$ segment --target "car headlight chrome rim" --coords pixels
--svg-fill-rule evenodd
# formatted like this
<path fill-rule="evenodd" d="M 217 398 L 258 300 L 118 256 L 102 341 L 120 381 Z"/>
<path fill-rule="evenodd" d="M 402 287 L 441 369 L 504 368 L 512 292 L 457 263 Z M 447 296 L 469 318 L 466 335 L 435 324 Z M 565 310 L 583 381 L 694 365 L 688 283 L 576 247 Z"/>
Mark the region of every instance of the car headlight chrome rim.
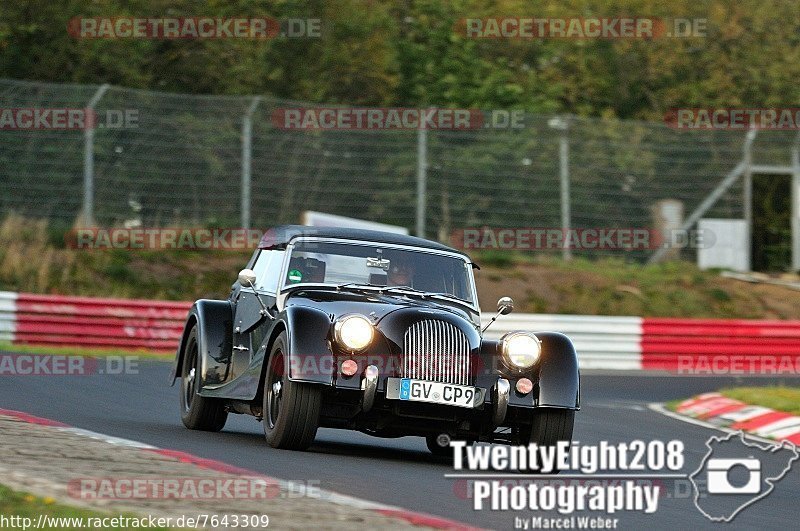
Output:
<path fill-rule="evenodd" d="M 503 357 L 509 366 L 518 369 L 526 369 L 532 367 L 539 359 L 541 352 L 541 342 L 533 333 L 519 332 L 513 332 L 503 336 L 501 343 L 501 349 Z"/>
<path fill-rule="evenodd" d="M 360 351 L 367 347 L 372 341 L 374 337 L 374 328 L 372 324 L 366 317 L 356 314 L 344 316 L 337 320 L 334 326 L 335 337 L 338 344 L 350 351 Z"/>

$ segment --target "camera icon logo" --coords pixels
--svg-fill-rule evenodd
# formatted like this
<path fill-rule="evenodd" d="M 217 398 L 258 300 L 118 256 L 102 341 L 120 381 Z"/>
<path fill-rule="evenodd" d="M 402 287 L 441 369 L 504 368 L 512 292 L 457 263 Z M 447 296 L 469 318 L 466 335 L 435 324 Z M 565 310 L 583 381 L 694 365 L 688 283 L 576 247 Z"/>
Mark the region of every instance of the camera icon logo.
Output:
<path fill-rule="evenodd" d="M 761 464 L 759 460 L 754 458 L 742 458 L 730 459 L 719 458 L 715 459 L 709 459 L 707 463 L 707 490 L 709 494 L 758 494 L 761 489 Z M 747 471 L 748 475 L 747 481 L 743 484 L 735 486 L 730 477 L 732 472 L 739 467 L 743 467 Z"/>
<path fill-rule="evenodd" d="M 790 472 L 794 463 L 800 460 L 800 454 L 794 444 L 788 441 L 772 443 L 762 443 L 746 439 L 743 431 L 729 433 L 725 436 L 711 436 L 706 442 L 707 452 L 696 470 L 687 477 L 693 485 L 695 506 L 705 517 L 714 522 L 731 522 L 738 513 L 769 495 L 776 488 L 776 484 Z"/>

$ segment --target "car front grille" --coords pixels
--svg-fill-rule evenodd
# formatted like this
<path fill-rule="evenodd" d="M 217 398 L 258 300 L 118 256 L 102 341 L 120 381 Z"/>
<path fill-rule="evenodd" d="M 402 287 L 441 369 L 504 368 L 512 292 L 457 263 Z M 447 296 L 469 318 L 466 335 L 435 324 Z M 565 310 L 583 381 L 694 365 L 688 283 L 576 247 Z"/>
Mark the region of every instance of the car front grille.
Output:
<path fill-rule="evenodd" d="M 470 347 L 468 337 L 454 325 L 440 320 L 424 320 L 413 324 L 405 331 L 403 350 L 403 377 L 431 381 L 464 385 L 470 385 Z"/>

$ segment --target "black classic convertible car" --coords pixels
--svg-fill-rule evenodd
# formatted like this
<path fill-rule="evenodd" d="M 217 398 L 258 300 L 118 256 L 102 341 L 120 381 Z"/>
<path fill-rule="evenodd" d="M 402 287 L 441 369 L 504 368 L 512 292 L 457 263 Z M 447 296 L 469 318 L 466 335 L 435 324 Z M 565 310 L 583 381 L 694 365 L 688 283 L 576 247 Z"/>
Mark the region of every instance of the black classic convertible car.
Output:
<path fill-rule="evenodd" d="M 579 407 L 579 373 L 575 348 L 562 333 L 517 331 L 492 341 L 483 337 L 473 271 L 477 266 L 464 253 L 435 242 L 398 234 L 356 229 L 280 226 L 266 233 L 226 300 L 198 300 L 189 311 L 170 381 L 181 380 L 180 406 L 183 424 L 190 429 L 221 431 L 229 413 L 250 414 L 262 421 L 267 443 L 276 448 L 307 449 L 314 440 L 318 427 L 358 430 L 378 437 L 423 436 L 433 454 L 448 454 L 450 440 L 552 445 L 561 440 L 571 440 L 575 412 Z M 513 301 L 506 296 L 498 302 L 498 316 L 512 311 Z"/>

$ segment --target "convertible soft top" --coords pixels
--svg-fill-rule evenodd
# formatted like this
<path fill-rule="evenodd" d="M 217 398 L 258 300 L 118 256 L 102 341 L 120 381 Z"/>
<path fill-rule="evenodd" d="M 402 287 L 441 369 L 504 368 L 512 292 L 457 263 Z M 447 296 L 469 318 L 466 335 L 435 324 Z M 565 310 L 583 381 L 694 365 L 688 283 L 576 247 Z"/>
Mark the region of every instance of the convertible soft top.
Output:
<path fill-rule="evenodd" d="M 389 244 L 404 245 L 436 250 L 453 252 L 468 256 L 463 252 L 440 243 L 417 237 L 394 233 L 362 229 L 331 227 L 320 227 L 297 225 L 283 225 L 269 229 L 263 236 L 259 244 L 259 249 L 275 249 L 284 248 L 293 239 L 300 237 L 318 237 L 355 240 Z"/>

